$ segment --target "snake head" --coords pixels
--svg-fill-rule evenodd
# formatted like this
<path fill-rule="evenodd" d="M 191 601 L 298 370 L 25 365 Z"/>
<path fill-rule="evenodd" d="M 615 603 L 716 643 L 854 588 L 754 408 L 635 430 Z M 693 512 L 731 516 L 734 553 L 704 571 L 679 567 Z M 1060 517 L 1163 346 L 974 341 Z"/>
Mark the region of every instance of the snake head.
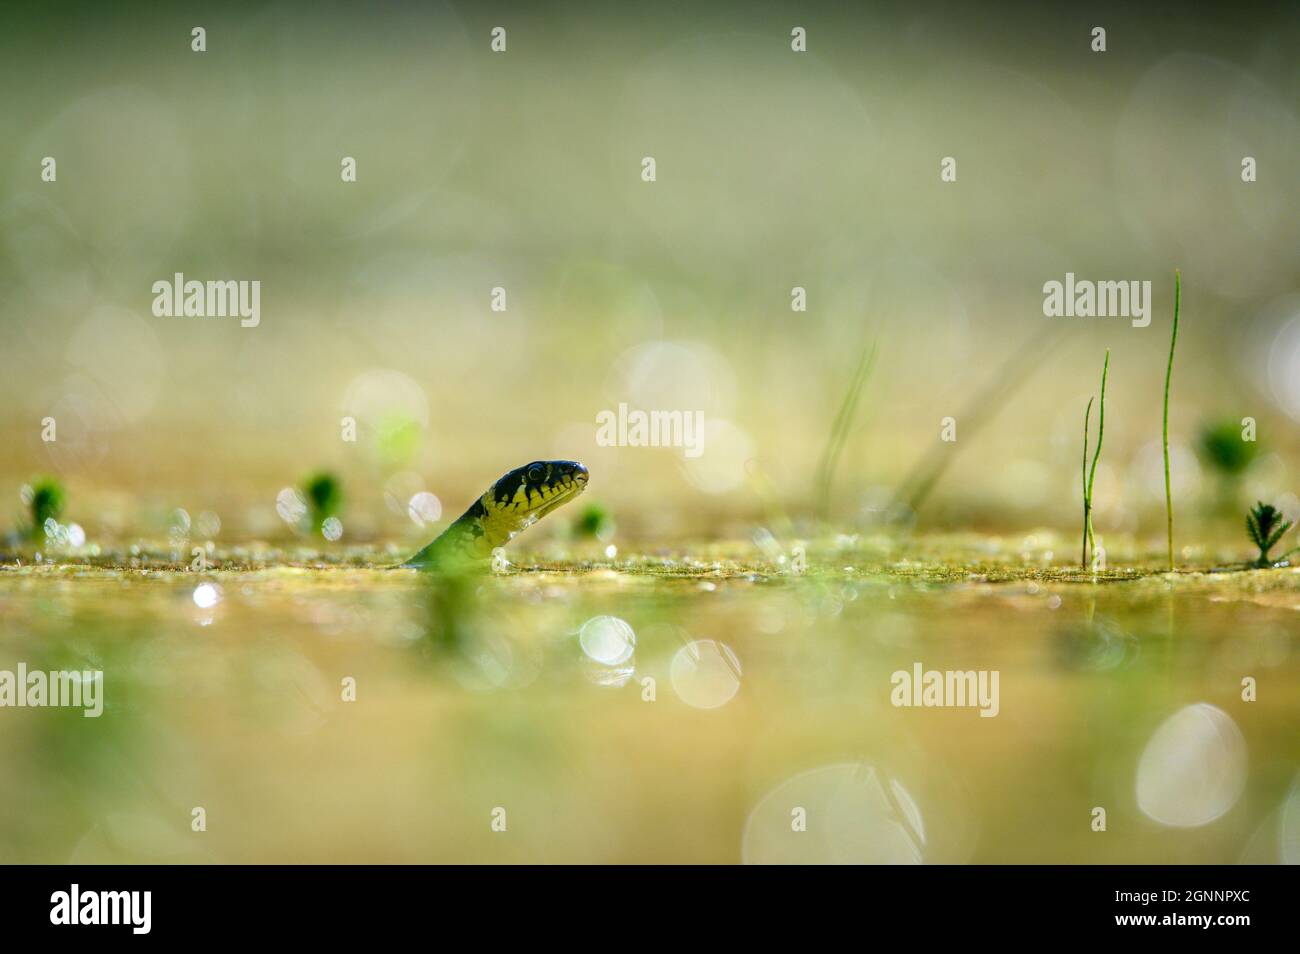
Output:
<path fill-rule="evenodd" d="M 555 509 L 579 495 L 586 488 L 589 473 L 584 465 L 573 460 L 535 461 L 510 471 L 500 478 L 436 539 L 403 565 L 412 567 L 429 568 L 486 560 L 496 547 L 503 546 L 519 533 Z"/>
<path fill-rule="evenodd" d="M 510 471 L 498 480 L 491 491 L 491 503 L 498 511 L 508 513 L 525 526 L 539 519 L 574 498 L 586 488 L 589 473 L 584 465 L 575 461 L 555 460 L 547 461 L 535 461 Z"/>

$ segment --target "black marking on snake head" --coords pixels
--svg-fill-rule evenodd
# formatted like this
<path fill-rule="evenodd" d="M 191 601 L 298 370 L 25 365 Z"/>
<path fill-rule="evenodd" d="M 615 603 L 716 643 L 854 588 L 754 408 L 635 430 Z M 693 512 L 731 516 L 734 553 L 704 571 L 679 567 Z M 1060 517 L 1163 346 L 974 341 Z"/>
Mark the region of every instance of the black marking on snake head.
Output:
<path fill-rule="evenodd" d="M 585 480 L 588 471 L 580 462 L 559 460 L 550 461 L 538 460 L 511 470 L 497 481 L 493 488 L 493 496 L 498 506 L 503 506 L 513 501 L 521 486 L 525 487 L 526 493 L 543 488 L 549 488 L 563 481 L 567 478 Z"/>
<path fill-rule="evenodd" d="M 519 533 L 583 491 L 588 480 L 588 471 L 582 463 L 571 461 L 535 461 L 507 473 L 497 481 L 436 539 L 403 565 L 417 567 L 436 567 L 446 562 L 486 560 L 490 547 L 503 545 Z M 522 485 L 525 491 L 523 501 L 514 502 Z"/>

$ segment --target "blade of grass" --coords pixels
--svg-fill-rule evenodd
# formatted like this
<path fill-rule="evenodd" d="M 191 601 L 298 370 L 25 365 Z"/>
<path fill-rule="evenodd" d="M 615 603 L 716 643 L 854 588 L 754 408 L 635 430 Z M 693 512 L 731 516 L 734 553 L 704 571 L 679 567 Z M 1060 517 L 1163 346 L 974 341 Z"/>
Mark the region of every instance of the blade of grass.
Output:
<path fill-rule="evenodd" d="M 1086 527 L 1086 536 L 1093 555 L 1095 555 L 1095 536 L 1092 523 L 1092 504 L 1095 476 L 1103 443 L 1104 433 L 1104 408 L 1109 359 L 1109 349 L 1106 349 L 1103 367 L 1099 405 L 1099 424 L 1098 439 L 1087 481 L 1085 510 L 1087 514 Z"/>
<path fill-rule="evenodd" d="M 895 507 L 904 506 L 913 514 L 917 512 L 947 468 L 962 448 L 969 445 L 971 436 L 978 432 L 986 422 L 1004 407 L 1007 400 L 1042 363 L 1047 356 L 1063 338 L 1059 325 L 1053 325 L 1030 339 L 1000 365 L 987 387 L 959 411 L 957 418 L 963 422 L 965 438 L 959 443 L 936 443 L 904 477 L 894 497 Z"/>
<path fill-rule="evenodd" d="M 859 355 L 858 363 L 850 378 L 850 382 L 834 418 L 819 460 L 815 478 L 818 518 L 824 522 L 828 519 L 830 478 L 827 473 L 833 466 L 833 462 L 837 455 L 837 449 L 843 433 L 846 429 L 845 423 L 853 403 L 853 397 L 862 367 L 863 355 Z"/>
<path fill-rule="evenodd" d="M 835 418 L 819 463 L 816 480 L 818 499 L 818 514 L 823 524 L 829 520 L 830 501 L 835 471 L 851 428 L 861 394 L 873 370 L 877 352 L 877 342 L 873 339 L 862 351 L 839 410 Z"/>
<path fill-rule="evenodd" d="M 1082 535 L 1081 568 L 1086 570 L 1090 543 L 1089 532 L 1090 510 L 1090 502 L 1088 494 L 1087 464 L 1090 412 L 1095 398 L 1090 396 L 1086 410 L 1083 434 L 1083 448 L 1081 466 L 1081 490 L 1083 502 L 1083 524 Z"/>
<path fill-rule="evenodd" d="M 1167 546 L 1168 568 L 1171 573 L 1174 569 L 1173 517 L 1169 449 L 1169 397 L 1179 319 L 1181 286 L 1180 279 L 1180 271 L 1175 269 L 1175 295 L 1173 325 L 1164 391 L 1163 414 L 1163 454 L 1165 489 L 1167 509 Z"/>

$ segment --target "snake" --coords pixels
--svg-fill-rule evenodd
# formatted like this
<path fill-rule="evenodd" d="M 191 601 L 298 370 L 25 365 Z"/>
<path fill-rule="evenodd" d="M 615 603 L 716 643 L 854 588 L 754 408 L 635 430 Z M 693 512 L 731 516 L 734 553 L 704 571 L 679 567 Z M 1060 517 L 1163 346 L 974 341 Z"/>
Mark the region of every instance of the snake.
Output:
<path fill-rule="evenodd" d="M 470 563 L 491 559 L 494 550 L 505 545 L 517 535 L 553 511 L 576 498 L 586 489 L 589 475 L 587 468 L 577 461 L 559 460 L 537 460 L 509 471 L 493 483 L 468 509 L 429 544 L 402 565 L 422 569 L 434 568 L 454 563 Z"/>

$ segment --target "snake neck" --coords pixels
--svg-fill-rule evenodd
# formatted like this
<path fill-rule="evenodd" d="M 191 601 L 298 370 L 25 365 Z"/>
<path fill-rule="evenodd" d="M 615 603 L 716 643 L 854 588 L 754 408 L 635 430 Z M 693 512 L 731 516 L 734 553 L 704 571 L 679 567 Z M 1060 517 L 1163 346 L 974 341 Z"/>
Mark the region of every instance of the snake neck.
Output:
<path fill-rule="evenodd" d="M 577 497 L 586 487 L 588 471 L 579 461 L 535 461 L 507 473 L 497 481 L 436 539 L 403 565 L 410 567 L 432 567 L 485 561 L 491 558 L 495 550 L 559 507 Z"/>
<path fill-rule="evenodd" d="M 490 558 L 494 548 L 501 543 L 493 543 L 487 524 L 487 512 L 481 498 L 427 546 L 403 565 L 410 567 L 431 567 L 453 562 L 473 562 Z"/>

